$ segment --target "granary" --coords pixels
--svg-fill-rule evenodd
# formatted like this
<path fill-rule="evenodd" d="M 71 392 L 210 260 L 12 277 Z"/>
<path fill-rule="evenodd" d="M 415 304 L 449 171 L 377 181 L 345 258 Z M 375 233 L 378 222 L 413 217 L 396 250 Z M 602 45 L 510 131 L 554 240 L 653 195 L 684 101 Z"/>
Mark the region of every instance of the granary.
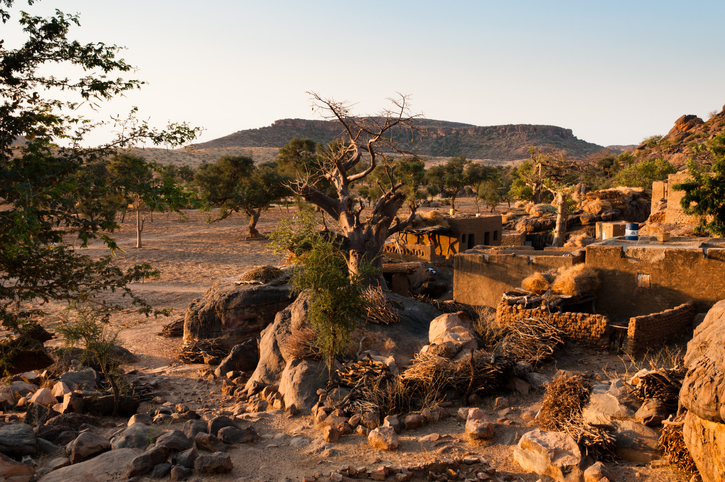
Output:
<path fill-rule="evenodd" d="M 384 252 L 389 253 L 394 253 L 413 256 L 430 261 L 446 259 L 458 253 L 481 245 L 490 246 L 500 246 L 503 234 L 501 215 L 454 217 L 444 216 L 437 211 L 432 211 L 416 217 L 413 223 L 390 242 L 385 245 Z"/>

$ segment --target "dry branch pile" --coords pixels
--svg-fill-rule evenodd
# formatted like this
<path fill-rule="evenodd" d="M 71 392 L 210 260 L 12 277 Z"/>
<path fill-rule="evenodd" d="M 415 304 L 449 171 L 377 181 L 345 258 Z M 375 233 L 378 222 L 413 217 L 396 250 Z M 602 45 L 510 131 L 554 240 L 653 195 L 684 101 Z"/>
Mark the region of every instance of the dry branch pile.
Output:
<path fill-rule="evenodd" d="M 294 358 L 301 359 L 321 359 L 321 352 L 315 342 L 316 338 L 315 332 L 312 328 L 304 326 L 297 329 L 293 329 L 289 335 L 285 339 L 283 343 L 282 351 Z"/>
<path fill-rule="evenodd" d="M 694 461 L 691 456 L 685 444 L 682 431 L 684 422 L 685 414 L 681 414 L 672 420 L 663 421 L 664 426 L 658 442 L 659 448 L 661 449 L 669 463 L 676 466 L 681 470 L 689 474 L 696 474 L 698 471 Z"/>
<path fill-rule="evenodd" d="M 364 292 L 364 297 L 368 303 L 367 314 L 367 321 L 371 323 L 388 325 L 400 322 L 400 317 L 392 301 L 387 298 L 387 297 L 380 286 L 366 288 Z"/>
<path fill-rule="evenodd" d="M 584 422 L 581 416 L 581 412 L 589 398 L 591 388 L 590 384 L 579 375 L 570 376 L 562 374 L 547 385 L 541 409 L 536 420 L 543 429 L 548 430 L 566 432 L 575 439 L 583 451 L 597 460 L 612 460 L 615 455 L 615 440 L 613 435 L 602 428 L 593 426 Z"/>
<path fill-rule="evenodd" d="M 513 319 L 501 328 L 503 338 L 499 346 L 499 351 L 508 357 L 517 361 L 526 361 L 535 366 L 553 354 L 556 348 L 564 343 L 564 330 L 542 319 L 536 318 Z"/>
<path fill-rule="evenodd" d="M 162 327 L 162 331 L 157 335 L 169 338 L 175 338 L 183 336 L 184 323 L 184 319 L 185 318 L 181 317 L 167 324 Z"/>
<path fill-rule="evenodd" d="M 342 386 L 355 387 L 365 376 L 371 380 L 389 374 L 389 367 L 383 363 L 374 360 L 368 355 L 367 359 L 344 363 L 337 371 Z"/>
<path fill-rule="evenodd" d="M 218 364 L 220 360 L 228 354 L 229 350 L 225 343 L 218 339 L 204 339 L 185 343 L 179 355 L 179 359 L 184 363 L 197 363 Z"/>
<path fill-rule="evenodd" d="M 637 373 L 630 381 L 631 391 L 634 396 L 643 401 L 650 399 L 657 399 L 661 401 L 670 413 L 674 413 L 678 411 L 679 395 L 683 380 L 687 371 L 684 367 L 677 366 L 673 368 L 657 368 L 647 371 L 643 370 Z"/>

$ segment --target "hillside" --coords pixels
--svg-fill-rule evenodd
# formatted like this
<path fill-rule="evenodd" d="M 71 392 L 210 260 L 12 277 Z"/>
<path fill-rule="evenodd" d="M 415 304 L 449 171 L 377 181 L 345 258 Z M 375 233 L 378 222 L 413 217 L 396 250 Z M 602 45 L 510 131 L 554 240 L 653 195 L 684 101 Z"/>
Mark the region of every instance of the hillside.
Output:
<path fill-rule="evenodd" d="M 417 120 L 417 127 L 423 132 L 423 136 L 408 129 L 397 129 L 392 134 L 394 139 L 403 150 L 420 155 L 431 157 L 449 157 L 463 155 L 471 159 L 491 160 L 501 162 L 528 158 L 528 149 L 533 146 L 554 148 L 565 151 L 571 157 L 582 158 L 605 149 L 601 146 L 586 142 L 575 137 L 570 129 L 553 126 L 537 125 L 523 125 L 479 126 L 436 120 Z M 283 119 L 274 122 L 271 126 L 240 131 L 211 141 L 194 145 L 194 149 L 245 147 L 281 148 L 294 138 L 309 138 L 321 143 L 327 143 L 337 138 L 341 130 L 340 125 L 334 121 L 291 119 Z"/>
<path fill-rule="evenodd" d="M 708 150 L 703 148 L 706 142 L 716 135 L 725 132 L 725 105 L 721 112 L 711 117 L 707 122 L 694 115 L 684 115 L 676 120 L 673 128 L 664 136 L 659 139 L 655 137 L 645 141 L 635 148 L 633 154 L 639 159 L 649 159 L 664 158 L 680 169 L 684 167 L 689 158 L 703 163 L 711 160 L 711 154 Z"/>

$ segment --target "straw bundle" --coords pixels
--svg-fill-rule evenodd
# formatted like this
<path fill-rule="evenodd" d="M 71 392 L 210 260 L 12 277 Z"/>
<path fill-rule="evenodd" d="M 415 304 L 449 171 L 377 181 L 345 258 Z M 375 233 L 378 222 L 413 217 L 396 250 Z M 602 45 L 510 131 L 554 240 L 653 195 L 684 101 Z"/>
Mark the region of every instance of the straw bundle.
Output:
<path fill-rule="evenodd" d="M 684 367 L 677 366 L 673 368 L 657 368 L 644 372 L 637 373 L 635 377 L 630 381 L 632 394 L 642 401 L 652 398 L 658 399 L 663 403 L 670 413 L 674 413 L 678 410 L 680 388 L 687 371 Z"/>
<path fill-rule="evenodd" d="M 283 270 L 272 266 L 256 266 L 242 274 L 236 284 L 264 284 L 275 280 L 283 274 Z"/>
<path fill-rule="evenodd" d="M 539 294 L 546 292 L 551 288 L 551 284 L 554 280 L 554 277 L 552 273 L 545 273 L 537 272 L 532 275 L 524 279 L 521 284 L 521 287 L 529 291 Z"/>
<path fill-rule="evenodd" d="M 431 211 L 420 213 L 420 217 L 423 223 L 428 226 L 441 226 L 448 227 L 448 223 L 443 214 L 435 209 Z"/>
<path fill-rule="evenodd" d="M 545 430 L 560 431 L 564 429 L 570 421 L 579 416 L 589 399 L 591 385 L 582 377 L 578 375 L 571 375 L 561 374 L 550 383 L 546 384 L 542 407 L 536 419 L 540 426 Z"/>
<path fill-rule="evenodd" d="M 596 291 L 599 286 L 599 280 L 596 270 L 582 263 L 566 268 L 560 268 L 557 277 L 551 287 L 553 291 L 564 295 L 579 296 Z"/>
<path fill-rule="evenodd" d="M 608 211 L 612 210 L 612 204 L 608 201 L 597 197 L 586 201 L 582 204 L 582 208 L 585 212 L 593 215 L 597 215 L 602 213 Z"/>

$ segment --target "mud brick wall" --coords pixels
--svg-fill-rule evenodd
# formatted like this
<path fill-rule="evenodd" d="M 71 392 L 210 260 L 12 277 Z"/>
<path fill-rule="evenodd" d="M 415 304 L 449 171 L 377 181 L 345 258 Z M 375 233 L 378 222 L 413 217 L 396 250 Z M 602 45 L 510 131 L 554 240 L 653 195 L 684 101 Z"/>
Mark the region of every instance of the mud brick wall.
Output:
<path fill-rule="evenodd" d="M 628 329 L 628 338 L 627 351 L 634 355 L 644 354 L 650 348 L 658 348 L 664 344 L 678 339 L 689 330 L 696 312 L 695 304 L 691 301 L 673 308 L 657 313 L 630 318 Z"/>
<path fill-rule="evenodd" d="M 605 348 L 609 346 L 611 329 L 609 325 L 609 321 L 606 316 L 595 314 L 567 312 L 563 313 L 551 313 L 540 308 L 532 309 L 524 309 L 519 305 L 509 305 L 502 301 L 497 307 L 497 322 L 502 326 L 515 321 L 527 318 L 544 319 L 548 322 L 562 329 L 569 338 L 591 346 Z"/>

